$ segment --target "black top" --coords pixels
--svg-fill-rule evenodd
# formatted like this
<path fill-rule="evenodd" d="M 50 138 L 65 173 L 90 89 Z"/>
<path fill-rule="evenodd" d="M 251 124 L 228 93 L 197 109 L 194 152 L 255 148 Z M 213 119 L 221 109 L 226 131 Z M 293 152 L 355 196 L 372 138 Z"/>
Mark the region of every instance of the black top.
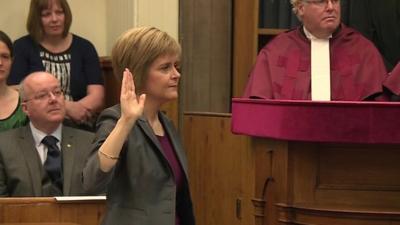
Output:
<path fill-rule="evenodd" d="M 77 101 L 86 96 L 86 86 L 93 84 L 103 84 L 99 60 L 95 47 L 87 40 L 76 35 L 73 35 L 73 39 L 70 48 L 71 59 L 70 82 L 70 93 L 74 101 Z M 46 71 L 40 56 L 40 52 L 41 48 L 39 44 L 34 41 L 31 36 L 27 35 L 19 39 L 14 42 L 14 60 L 8 80 L 8 85 L 16 85 L 20 83 L 24 77 L 33 72 L 38 71 Z"/>

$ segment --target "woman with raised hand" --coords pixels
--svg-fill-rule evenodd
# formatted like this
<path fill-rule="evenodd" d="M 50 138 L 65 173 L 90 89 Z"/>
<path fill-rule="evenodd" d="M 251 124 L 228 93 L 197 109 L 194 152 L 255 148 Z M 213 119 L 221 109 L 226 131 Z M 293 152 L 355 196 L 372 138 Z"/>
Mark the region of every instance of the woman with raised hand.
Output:
<path fill-rule="evenodd" d="M 150 225 L 195 225 L 188 181 L 188 172 L 185 152 L 177 132 L 172 123 L 160 110 L 161 105 L 177 99 L 180 76 L 178 68 L 181 51 L 180 45 L 166 33 L 151 27 L 142 27 L 129 30 L 120 36 L 113 48 L 111 55 L 115 75 L 123 75 L 121 91 L 120 104 L 104 110 L 99 117 L 93 151 L 83 172 L 83 179 L 84 187 L 94 193 L 98 193 L 107 188 L 107 210 L 102 225 L 129 225 L 133 224 Z"/>

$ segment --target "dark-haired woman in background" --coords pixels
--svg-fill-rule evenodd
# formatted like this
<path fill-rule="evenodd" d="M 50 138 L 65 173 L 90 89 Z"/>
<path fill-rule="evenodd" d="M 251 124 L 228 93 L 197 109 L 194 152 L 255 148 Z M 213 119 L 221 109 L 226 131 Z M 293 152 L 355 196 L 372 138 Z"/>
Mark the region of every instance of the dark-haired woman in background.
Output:
<path fill-rule="evenodd" d="M 85 128 L 85 124 L 90 126 L 94 116 L 102 109 L 104 96 L 104 89 L 98 55 L 94 47 L 89 41 L 69 32 L 72 21 L 72 16 L 70 8 L 66 0 L 31 0 L 30 8 L 27 23 L 28 35 L 16 40 L 14 45 L 15 57 L 8 83 L 11 85 L 18 85 L 25 76 L 35 71 L 46 71 L 52 74 L 60 81 L 66 100 L 67 117 L 75 124 Z"/>
<path fill-rule="evenodd" d="M 2 31 L 0 31 L 0 104 L 1 108 L 0 113 L 0 132 L 10 129 L 20 127 L 26 124 L 28 120 L 25 114 L 24 114 L 20 105 L 20 100 L 18 92 L 12 88 L 7 85 L 7 79 L 9 75 L 12 62 L 13 54 L 12 40 Z"/>

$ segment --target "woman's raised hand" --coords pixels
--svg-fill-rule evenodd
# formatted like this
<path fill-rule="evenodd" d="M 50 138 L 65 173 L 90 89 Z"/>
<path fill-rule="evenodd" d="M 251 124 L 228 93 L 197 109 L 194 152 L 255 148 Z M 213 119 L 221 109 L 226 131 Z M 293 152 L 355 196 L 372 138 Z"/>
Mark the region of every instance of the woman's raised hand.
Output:
<path fill-rule="evenodd" d="M 143 94 L 138 97 L 136 95 L 134 82 L 132 73 L 127 69 L 124 70 L 121 88 L 120 100 L 121 110 L 121 119 L 128 123 L 132 125 L 143 113 L 144 105 L 146 96 Z"/>

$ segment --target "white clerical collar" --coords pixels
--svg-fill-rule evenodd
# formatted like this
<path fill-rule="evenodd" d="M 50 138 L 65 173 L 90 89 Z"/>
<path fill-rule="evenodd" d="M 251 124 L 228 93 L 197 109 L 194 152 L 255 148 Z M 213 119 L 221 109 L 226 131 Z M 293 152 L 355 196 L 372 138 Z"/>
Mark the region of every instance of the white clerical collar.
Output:
<path fill-rule="evenodd" d="M 332 38 L 332 33 L 328 38 L 324 39 L 318 38 L 313 35 L 312 33 L 307 30 L 305 26 L 303 26 L 303 29 L 306 36 L 309 40 L 327 40 L 331 38 Z"/>
<path fill-rule="evenodd" d="M 331 99 L 330 69 L 330 44 L 329 40 L 332 36 L 332 35 L 324 39 L 318 38 L 313 35 L 303 26 L 304 33 L 311 43 L 311 100 L 322 101 L 330 101 Z"/>

